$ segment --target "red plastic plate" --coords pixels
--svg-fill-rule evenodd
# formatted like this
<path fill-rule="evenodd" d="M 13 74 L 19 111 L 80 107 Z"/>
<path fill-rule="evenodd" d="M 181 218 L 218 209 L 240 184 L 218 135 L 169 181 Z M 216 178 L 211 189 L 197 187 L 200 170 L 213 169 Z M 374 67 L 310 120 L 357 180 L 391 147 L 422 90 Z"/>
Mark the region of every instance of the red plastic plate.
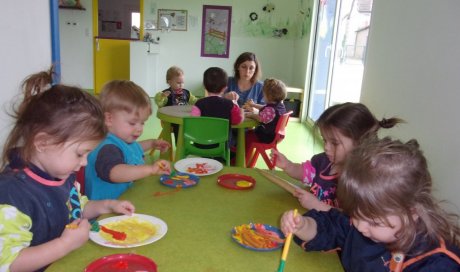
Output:
<path fill-rule="evenodd" d="M 255 179 L 251 177 L 246 175 L 236 174 L 225 174 L 218 177 L 217 182 L 220 185 L 226 188 L 236 190 L 245 190 L 250 189 L 254 187 L 256 183 Z"/>
<path fill-rule="evenodd" d="M 115 272 L 119 271 L 128 272 L 142 271 L 151 272 L 157 272 L 157 267 L 155 263 L 150 259 L 144 256 L 135 254 L 115 254 L 111 255 L 105 256 L 96 260 L 90 264 L 86 267 L 85 272 Z"/>

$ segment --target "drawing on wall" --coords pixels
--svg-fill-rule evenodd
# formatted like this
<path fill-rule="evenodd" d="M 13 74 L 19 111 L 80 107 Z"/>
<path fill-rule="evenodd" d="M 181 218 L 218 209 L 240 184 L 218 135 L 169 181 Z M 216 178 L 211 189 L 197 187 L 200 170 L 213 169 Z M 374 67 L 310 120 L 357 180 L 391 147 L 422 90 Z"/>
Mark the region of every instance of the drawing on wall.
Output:
<path fill-rule="evenodd" d="M 229 56 L 230 37 L 231 25 L 231 18 L 232 6 L 223 6 L 203 5 L 203 11 L 201 53 L 201 57 L 211 57 L 228 58 Z"/>
<path fill-rule="evenodd" d="M 186 31 L 187 29 L 187 10 L 179 10 L 163 9 L 159 9 L 158 12 L 158 28 L 161 30 L 172 31 L 170 30 L 181 31 Z"/>

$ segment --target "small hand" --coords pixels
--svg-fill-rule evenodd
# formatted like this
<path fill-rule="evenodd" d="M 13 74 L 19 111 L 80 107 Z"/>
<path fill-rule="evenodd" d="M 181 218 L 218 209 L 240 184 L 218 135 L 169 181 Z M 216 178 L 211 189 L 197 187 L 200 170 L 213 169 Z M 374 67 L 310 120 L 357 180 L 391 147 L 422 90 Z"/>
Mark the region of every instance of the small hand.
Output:
<path fill-rule="evenodd" d="M 281 227 L 281 231 L 286 235 L 290 233 L 294 233 L 295 234 L 298 230 L 302 228 L 302 226 L 306 223 L 303 221 L 303 217 L 298 215 L 294 217 L 294 212 L 295 211 L 291 210 L 286 212 L 282 215 L 280 222 Z"/>
<path fill-rule="evenodd" d="M 302 207 L 306 208 L 307 209 L 312 209 L 315 204 L 319 201 L 313 194 L 303 189 L 296 189 L 293 195 L 297 198 Z"/>
<path fill-rule="evenodd" d="M 159 174 L 157 175 L 166 174 L 170 175 L 171 169 L 170 162 L 165 160 L 158 160 L 151 166 L 153 167 L 152 172 L 152 174 Z"/>
<path fill-rule="evenodd" d="M 161 139 L 158 139 L 153 141 L 153 148 L 158 150 L 162 153 L 167 151 L 171 146 L 168 142 Z"/>
<path fill-rule="evenodd" d="M 272 161 L 273 161 L 276 156 L 276 167 L 280 168 L 284 170 L 288 165 L 290 162 L 282 153 L 275 149 L 271 149 L 270 157 Z"/>
<path fill-rule="evenodd" d="M 167 97 L 172 93 L 169 91 L 165 91 L 163 93 L 162 91 L 162 95 L 165 97 Z"/>
<path fill-rule="evenodd" d="M 227 93 L 223 96 L 226 98 L 230 100 L 237 101 L 239 99 L 239 95 L 236 92 L 232 91 Z"/>
<path fill-rule="evenodd" d="M 65 228 L 60 237 L 60 239 L 65 245 L 65 247 L 69 252 L 82 246 L 89 238 L 89 234 L 91 226 L 87 219 L 76 219 L 70 224 L 74 227 Z"/>
<path fill-rule="evenodd" d="M 117 201 L 113 202 L 113 204 L 111 208 L 112 210 L 112 212 L 122 214 L 128 215 L 132 215 L 134 213 L 135 209 L 135 206 L 129 201 L 124 200 L 120 201 Z"/>

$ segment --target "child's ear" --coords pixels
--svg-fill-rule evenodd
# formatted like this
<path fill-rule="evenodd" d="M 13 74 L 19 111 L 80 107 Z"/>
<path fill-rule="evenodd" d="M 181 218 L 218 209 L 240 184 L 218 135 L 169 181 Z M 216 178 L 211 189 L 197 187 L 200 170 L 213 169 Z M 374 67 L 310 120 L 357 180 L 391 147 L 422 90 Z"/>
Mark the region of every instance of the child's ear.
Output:
<path fill-rule="evenodd" d="M 46 148 L 50 143 L 50 138 L 48 134 L 44 132 L 40 132 L 36 135 L 35 135 L 33 143 L 35 148 L 38 151 L 36 152 L 41 152 L 45 150 Z"/>
<path fill-rule="evenodd" d="M 112 123 L 112 114 L 109 112 L 104 112 L 104 121 L 106 125 L 106 126 L 110 126 Z"/>

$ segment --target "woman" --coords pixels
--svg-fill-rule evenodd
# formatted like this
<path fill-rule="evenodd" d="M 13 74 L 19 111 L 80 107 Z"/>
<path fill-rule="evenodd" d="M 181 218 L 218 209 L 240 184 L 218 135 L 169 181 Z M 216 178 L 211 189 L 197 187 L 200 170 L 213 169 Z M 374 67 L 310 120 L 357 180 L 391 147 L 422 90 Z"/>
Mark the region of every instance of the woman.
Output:
<path fill-rule="evenodd" d="M 234 64 L 234 77 L 229 77 L 228 83 L 228 87 L 224 96 L 228 99 L 235 100 L 241 108 L 247 102 L 251 102 L 251 104 L 264 104 L 262 88 L 263 88 L 263 83 L 259 79 L 261 75 L 261 69 L 255 54 L 250 52 L 244 52 L 236 60 Z"/>

